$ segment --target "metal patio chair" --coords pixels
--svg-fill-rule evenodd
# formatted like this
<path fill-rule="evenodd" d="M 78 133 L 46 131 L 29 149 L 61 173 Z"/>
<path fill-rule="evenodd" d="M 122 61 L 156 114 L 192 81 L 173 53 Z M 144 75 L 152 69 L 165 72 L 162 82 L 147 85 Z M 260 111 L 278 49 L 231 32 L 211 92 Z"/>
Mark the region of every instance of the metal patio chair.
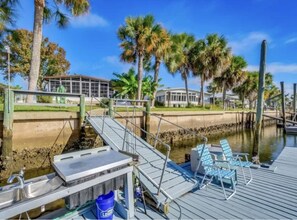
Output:
<path fill-rule="evenodd" d="M 220 181 L 224 196 L 226 200 L 230 199 L 236 192 L 236 188 L 235 184 L 236 174 L 235 170 L 233 170 L 229 168 L 224 168 L 220 166 L 217 165 L 216 162 L 229 164 L 229 162 L 228 161 L 220 160 L 213 160 L 213 159 L 206 145 L 202 144 L 197 146 L 197 149 L 199 157 L 198 165 L 195 172 L 194 176 L 197 177 L 197 173 L 199 169 L 200 166 L 202 166 L 204 170 L 204 175 L 200 184 L 199 185 L 199 189 L 202 189 L 214 180 Z M 223 180 L 230 180 L 231 184 L 231 194 L 227 197 L 225 186 L 225 184 Z"/>
<path fill-rule="evenodd" d="M 248 153 L 233 153 L 228 141 L 226 139 L 220 140 L 220 145 L 223 151 L 224 156 L 225 154 L 225 159 L 230 162 L 229 163 L 231 167 L 240 167 L 242 172 L 245 184 L 247 185 L 253 180 L 251 169 L 250 167 L 254 164 L 252 162 L 248 161 Z M 247 180 L 244 168 L 248 168 L 249 172 L 249 179 Z"/>

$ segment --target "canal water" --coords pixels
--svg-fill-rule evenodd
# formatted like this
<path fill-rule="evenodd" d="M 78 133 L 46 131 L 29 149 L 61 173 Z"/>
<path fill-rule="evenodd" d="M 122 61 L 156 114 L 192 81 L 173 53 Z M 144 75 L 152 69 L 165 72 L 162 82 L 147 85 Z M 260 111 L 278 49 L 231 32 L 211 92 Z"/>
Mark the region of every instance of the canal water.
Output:
<path fill-rule="evenodd" d="M 275 124 L 264 128 L 261 133 L 259 153 L 260 153 L 260 161 L 264 163 L 269 163 L 273 162 L 281 152 L 284 146 L 293 146 L 297 147 L 297 135 L 287 135 L 283 134 L 283 130 L 280 128 L 276 128 Z M 244 152 L 252 154 L 252 149 L 254 138 L 252 129 L 242 130 L 239 126 L 235 132 L 227 133 L 222 134 L 214 136 L 208 136 L 208 144 L 219 144 L 220 139 L 227 139 L 229 142 L 234 152 Z M 200 142 L 194 139 L 192 140 L 184 140 L 176 142 L 172 145 L 172 150 L 170 156 L 172 160 L 178 163 L 183 163 L 185 160 L 185 154 L 189 154 L 192 148 L 196 147 Z"/>

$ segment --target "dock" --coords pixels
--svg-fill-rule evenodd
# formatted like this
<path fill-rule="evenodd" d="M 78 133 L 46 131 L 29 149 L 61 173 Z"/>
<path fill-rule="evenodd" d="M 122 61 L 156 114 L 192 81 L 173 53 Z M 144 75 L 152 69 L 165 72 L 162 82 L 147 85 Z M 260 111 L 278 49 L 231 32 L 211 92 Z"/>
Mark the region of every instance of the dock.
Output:
<path fill-rule="evenodd" d="M 243 184 L 243 178 L 240 171 L 238 177 L 239 182 L 237 186 L 237 192 L 230 200 L 226 201 L 223 197 L 222 190 L 215 185 L 210 185 L 205 189 L 197 190 L 188 193 L 175 200 L 175 203 L 170 203 L 169 213 L 165 215 L 152 208 L 148 207 L 146 215 L 145 213 L 142 204 L 138 204 L 135 210 L 135 219 L 178 219 L 181 212 L 181 219 L 297 219 L 297 178 L 292 176 L 287 176 L 277 173 L 275 173 L 271 170 L 262 168 L 252 170 L 254 178 L 252 182 L 247 186 Z M 81 214 L 77 213 L 71 216 L 72 219 L 95 219 L 95 207 L 91 206 Z M 183 165 L 183 169 L 190 169 L 190 163 Z M 116 212 L 115 219 L 122 219 Z"/>
<path fill-rule="evenodd" d="M 288 176 L 292 176 L 296 178 L 297 178 L 297 147 L 285 147 L 282 151 L 280 155 L 278 157 L 273 163 L 271 167 L 272 170 L 276 173 Z"/>

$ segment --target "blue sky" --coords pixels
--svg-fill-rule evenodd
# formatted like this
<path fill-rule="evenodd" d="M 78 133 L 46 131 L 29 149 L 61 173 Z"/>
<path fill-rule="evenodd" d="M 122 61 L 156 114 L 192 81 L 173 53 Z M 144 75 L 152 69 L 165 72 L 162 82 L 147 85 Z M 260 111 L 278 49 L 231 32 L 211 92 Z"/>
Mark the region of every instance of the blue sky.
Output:
<path fill-rule="evenodd" d="M 116 33 L 119 26 L 124 23 L 125 17 L 151 14 L 155 16 L 156 21 L 174 33 L 186 32 L 194 35 L 198 39 L 210 33 L 217 33 L 226 37 L 235 55 L 241 55 L 248 61 L 248 70 L 258 70 L 261 40 L 265 39 L 268 41 L 267 70 L 273 74 L 275 82 L 278 86 L 280 81 L 285 81 L 286 89 L 289 93 L 292 88 L 292 84 L 297 81 L 297 0 L 183 0 L 111 0 L 107 1 L 99 0 L 91 0 L 91 8 L 89 14 L 78 18 L 72 18 L 69 26 L 65 29 L 58 29 L 54 22 L 44 26 L 44 36 L 57 43 L 67 51 L 67 58 L 71 63 L 70 73 L 78 73 L 110 79 L 113 72 L 122 72 L 128 70 L 131 65 L 119 61 L 120 48 Z M 20 0 L 16 28 L 33 29 L 33 0 Z M 179 75 L 172 77 L 163 66 L 160 74 L 163 84 L 167 87 L 185 87 Z M 189 82 L 190 89 L 199 89 L 199 79 L 191 78 Z M 26 89 L 26 83 L 19 79 L 15 79 L 14 84 L 20 84 Z"/>

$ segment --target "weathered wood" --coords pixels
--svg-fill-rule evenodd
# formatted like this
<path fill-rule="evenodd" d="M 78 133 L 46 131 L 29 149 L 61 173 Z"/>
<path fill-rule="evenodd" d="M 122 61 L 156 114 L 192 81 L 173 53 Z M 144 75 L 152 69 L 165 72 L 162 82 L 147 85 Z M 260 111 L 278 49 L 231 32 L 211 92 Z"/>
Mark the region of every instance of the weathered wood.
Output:
<path fill-rule="evenodd" d="M 150 107 L 150 102 L 146 102 L 145 105 L 146 110 L 145 117 L 145 131 L 148 133 L 150 133 L 150 111 L 151 105 Z M 149 135 L 147 134 L 145 136 L 147 142 L 149 139 Z"/>
<path fill-rule="evenodd" d="M 114 116 L 114 99 L 110 98 L 108 104 L 108 114 L 112 119 Z"/>
<path fill-rule="evenodd" d="M 8 89 L 5 89 L 4 96 L 4 109 L 3 128 L 3 138 L 2 151 L 2 155 L 4 158 L 10 156 L 12 152 L 12 147 L 13 127 L 13 122 L 14 102 L 14 92 Z"/>
<path fill-rule="evenodd" d="M 296 114 L 296 89 L 297 85 L 295 82 L 293 85 L 293 108 L 294 118 Z"/>
<path fill-rule="evenodd" d="M 261 47 L 261 56 L 259 72 L 259 79 L 258 92 L 257 107 L 256 118 L 255 131 L 253 147 L 253 152 L 252 154 L 254 158 L 255 156 L 255 162 L 259 164 L 259 143 L 260 135 L 262 124 L 264 95 L 265 86 L 265 82 L 266 54 L 266 40 L 263 40 Z"/>
<path fill-rule="evenodd" d="M 280 82 L 281 88 L 281 104 L 282 108 L 283 124 L 283 130 L 285 134 L 286 131 L 286 118 L 285 105 L 285 101 L 284 82 L 282 82 L 284 81 Z"/>
<path fill-rule="evenodd" d="M 81 127 L 85 119 L 85 111 L 86 113 L 85 108 L 85 95 L 81 94 L 83 95 L 80 95 L 80 105 L 79 103 L 80 111 L 80 125 Z"/>

